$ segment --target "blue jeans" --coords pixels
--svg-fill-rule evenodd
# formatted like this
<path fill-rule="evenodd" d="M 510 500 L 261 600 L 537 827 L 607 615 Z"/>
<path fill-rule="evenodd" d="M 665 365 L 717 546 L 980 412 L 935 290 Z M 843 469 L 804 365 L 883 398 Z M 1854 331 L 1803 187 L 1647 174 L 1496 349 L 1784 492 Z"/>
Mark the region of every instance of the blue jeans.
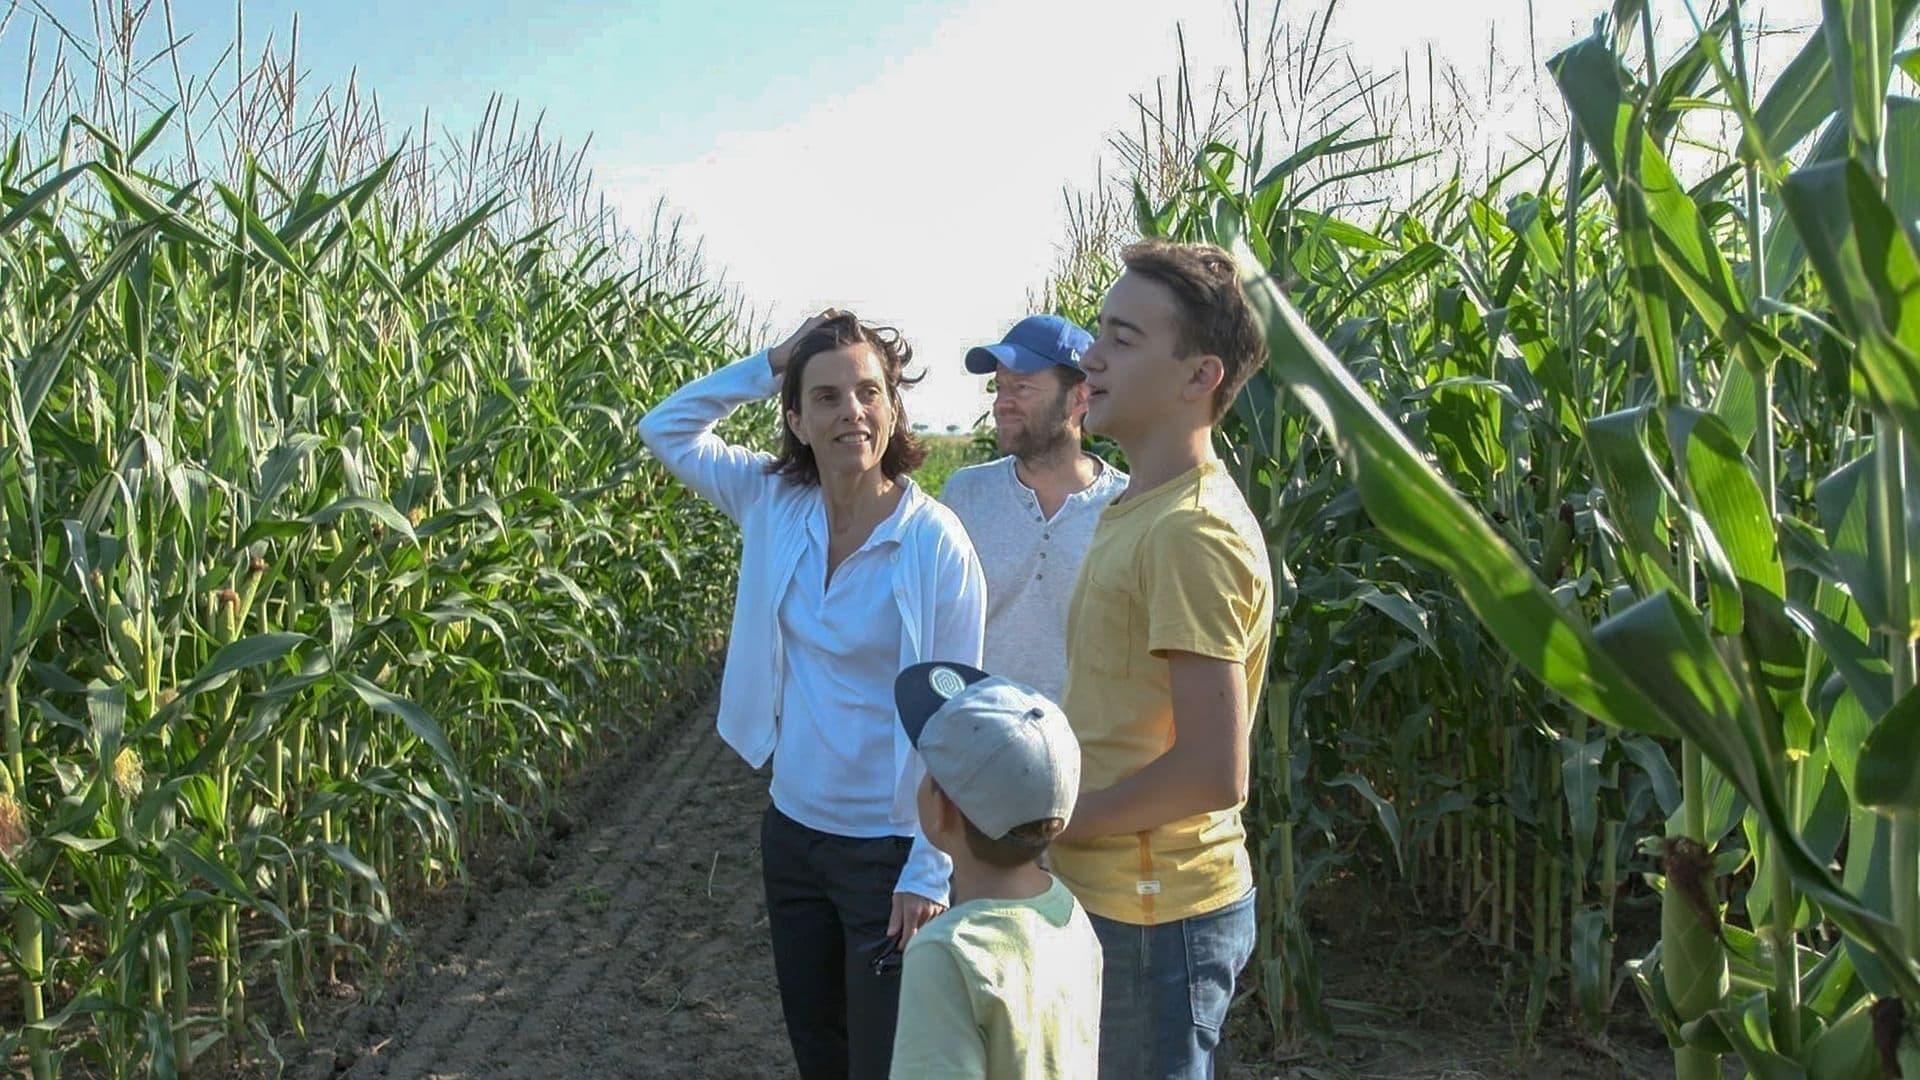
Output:
<path fill-rule="evenodd" d="M 1103 993 L 1099 1047 L 1099 1075 L 1104 1080 L 1147 1078 L 1170 1080 L 1212 1080 L 1213 1060 L 1232 998 L 1236 976 L 1253 952 L 1256 932 L 1254 892 L 1222 909 L 1172 923 L 1150 926 L 1122 923 L 1088 913 L 1103 952 Z"/>

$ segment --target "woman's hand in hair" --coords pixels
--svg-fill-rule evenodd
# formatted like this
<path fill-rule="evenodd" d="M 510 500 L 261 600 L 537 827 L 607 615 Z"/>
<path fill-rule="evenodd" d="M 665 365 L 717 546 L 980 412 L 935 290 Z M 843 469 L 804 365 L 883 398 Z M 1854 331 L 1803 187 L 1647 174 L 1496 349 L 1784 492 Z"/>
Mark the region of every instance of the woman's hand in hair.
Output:
<path fill-rule="evenodd" d="M 809 318 L 786 339 L 767 352 L 769 364 L 775 378 L 783 376 L 799 341 L 816 328 L 840 314 L 837 309 L 827 308 L 819 314 Z"/>

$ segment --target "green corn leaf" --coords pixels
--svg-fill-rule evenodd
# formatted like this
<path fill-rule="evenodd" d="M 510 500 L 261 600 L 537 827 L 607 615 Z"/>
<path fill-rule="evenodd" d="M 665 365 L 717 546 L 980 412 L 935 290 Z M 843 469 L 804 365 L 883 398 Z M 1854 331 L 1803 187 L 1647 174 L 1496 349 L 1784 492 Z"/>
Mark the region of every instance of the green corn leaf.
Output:
<path fill-rule="evenodd" d="M 1604 736 L 1584 743 L 1563 736 L 1558 741 L 1562 764 L 1562 786 L 1571 824 L 1570 830 L 1577 867 L 1584 869 L 1592 859 L 1596 833 L 1599 825 L 1601 776 L 1600 766 L 1605 757 L 1608 741 Z"/>
<path fill-rule="evenodd" d="M 1782 797 L 1782 758 L 1768 750 L 1757 727 L 1750 722 L 1738 684 L 1683 601 L 1669 593 L 1647 598 L 1602 624 L 1595 633 L 1623 673 L 1669 716 L 1673 725 L 1722 772 L 1759 815 L 1773 840 L 1772 857 L 1783 858 L 1798 890 L 1821 905 L 1827 917 L 1886 966 L 1889 978 L 1902 994 L 1920 991 L 1920 975 L 1906 962 L 1894 927 L 1883 913 L 1867 905 L 1833 876 L 1826 863 L 1808 850 Z"/>
<path fill-rule="evenodd" d="M 1345 295 L 1330 317 L 1336 320 L 1350 307 L 1368 294 L 1376 290 L 1389 288 L 1406 279 L 1425 273 L 1444 261 L 1447 256 L 1446 249 L 1437 244 L 1425 242 L 1371 274 L 1353 290 Z"/>
<path fill-rule="evenodd" d="M 1689 1040 L 1698 1039 L 1703 1043 L 1731 1049 L 1754 1080 L 1808 1080 L 1807 1073 L 1799 1064 L 1775 1051 L 1764 1015 L 1755 1023 L 1751 1002 L 1765 1003 L 1767 995 L 1759 994 L 1741 1006 L 1714 1009 L 1694 1025 L 1700 1030 L 1688 1031 Z"/>
<path fill-rule="evenodd" d="M 1862 748 L 1856 768 L 1855 794 L 1861 805 L 1884 812 L 1920 809 L 1920 687 L 1908 692 L 1876 723 Z"/>
<path fill-rule="evenodd" d="M 1846 950 L 1834 949 L 1821 956 L 1812 950 L 1803 948 L 1801 953 L 1811 961 L 1804 966 L 1801 987 L 1803 1004 L 1807 1011 L 1833 1023 L 1857 1004 L 1866 1000 L 1857 972 Z"/>
<path fill-rule="evenodd" d="M 400 152 L 396 151 L 368 173 L 331 198 L 292 215 L 281 226 L 277 234 L 283 243 L 291 246 L 335 210 L 343 208 L 344 216 L 349 219 L 357 218 L 386 183 L 400 158 Z M 344 225 L 331 231 L 314 252 L 315 259 L 325 255 L 350 233 Z"/>
<path fill-rule="evenodd" d="M 1646 16 L 1647 0 L 1614 0 L 1608 15 L 1608 24 L 1612 32 L 1612 41 L 1615 49 L 1624 48 L 1633 40 L 1640 19 Z"/>
<path fill-rule="evenodd" d="M 1362 587 L 1356 597 L 1358 601 L 1381 612 L 1409 631 L 1418 643 L 1430 653 L 1438 655 L 1439 651 L 1428 626 L 1426 613 L 1405 596 L 1396 591 L 1383 591 L 1376 585 L 1369 583 Z"/>
<path fill-rule="evenodd" d="M 169 859 L 192 874 L 205 880 L 218 892 L 244 907 L 267 916 L 284 929 L 291 930 L 291 926 L 282 910 L 270 900 L 254 894 L 237 874 L 223 862 L 210 839 L 205 835 L 189 829 L 177 830 L 164 841 L 163 850 Z"/>
<path fill-rule="evenodd" d="M 92 163 L 88 167 L 112 196 L 140 223 L 154 225 L 165 234 L 188 243 L 216 249 L 222 247 L 221 242 L 169 206 L 156 200 L 140 182 L 99 163 Z"/>
<path fill-rule="evenodd" d="M 1782 158 L 1834 114 L 1841 97 L 1836 91 L 1832 64 L 1834 40 L 1824 33 L 1815 33 L 1774 80 L 1756 112 L 1769 152 L 1776 158 Z M 1920 0 L 1894 0 L 1891 9 L 1894 42 L 1903 38 L 1920 8 Z M 1844 96 L 1850 113 L 1854 97 L 1850 90 Z"/>
<path fill-rule="evenodd" d="M 247 241 L 271 261 L 296 278 L 305 280 L 306 275 L 290 251 L 270 227 L 260 219 L 248 203 L 224 185 L 216 183 L 215 188 L 240 227 Z"/>
<path fill-rule="evenodd" d="M 1737 447 L 1744 452 L 1760 429 L 1757 412 L 1757 385 L 1753 372 L 1742 364 L 1725 364 L 1709 410 L 1722 421 L 1733 436 Z"/>
<path fill-rule="evenodd" d="M 303 211 L 321 201 L 319 189 L 325 170 L 327 159 L 325 149 L 321 148 L 314 153 L 308 165 L 306 174 L 299 187 L 297 193 L 288 199 L 286 211 L 287 220 L 291 220 Z"/>
<path fill-rule="evenodd" d="M 1844 693 L 1836 700 L 1829 714 L 1825 741 L 1837 776 L 1854 803 L 1859 803 L 1857 784 L 1858 758 L 1872 729 L 1873 719 L 1856 694 Z M 1858 892 L 1859 888 L 1852 878 L 1852 854 L 1850 850 L 1848 887 Z M 1854 852 L 1860 843 L 1857 832 L 1850 830 Z M 1871 860 L 1870 847 L 1861 857 Z"/>
<path fill-rule="evenodd" d="M 37 887 L 24 875 L 5 851 L 0 849 L 0 896 L 5 896 L 11 901 L 25 905 L 41 917 L 48 925 L 57 926 L 62 925 L 62 918 L 59 911 L 46 896 L 43 890 Z"/>
<path fill-rule="evenodd" d="M 174 701 L 155 716 L 156 723 L 183 710 L 194 696 L 224 685 L 240 672 L 274 663 L 285 658 L 310 638 L 306 634 L 291 632 L 270 632 L 243 637 L 220 648 L 190 680 L 181 686 Z"/>
<path fill-rule="evenodd" d="M 1886 167 L 1887 199 L 1899 220 L 1920 221 L 1920 100 L 1896 95 L 1887 98 L 1888 120 L 1883 143 Z M 1767 231 L 1765 258 L 1769 288 L 1778 295 L 1785 295 L 1805 265 L 1806 253 L 1795 225 L 1777 198 L 1769 194 L 1762 199 L 1773 219 Z M 1847 154 L 1847 128 L 1834 122 L 1822 133 L 1805 159 L 1806 166 L 1843 160 Z M 1809 315 L 1795 310 L 1794 314 L 1804 319 Z"/>
<path fill-rule="evenodd" d="M 1911 236 L 1883 199 L 1872 177 L 1859 162 L 1852 159 L 1810 166 L 1793 173 L 1784 187 L 1785 203 L 1807 249 L 1808 256 L 1828 293 L 1842 328 L 1853 337 L 1858 350 L 1858 363 L 1878 407 L 1891 411 L 1905 432 L 1920 433 L 1920 265 Z"/>
<path fill-rule="evenodd" d="M 1688 739 L 1698 744 L 1710 759 L 1724 770 L 1743 794 L 1761 779 L 1741 751 L 1737 721 L 1742 703 L 1738 685 L 1708 641 L 1698 616 L 1689 611 L 1686 601 L 1669 590 L 1645 598 L 1596 627 L 1596 639 L 1614 661 L 1624 680 L 1631 682 Z"/>
<path fill-rule="evenodd" d="M 1822 481 L 1815 489 L 1816 504 L 1828 541 L 1828 556 L 1867 623 L 1875 629 L 1891 634 L 1890 584 L 1885 578 L 1889 561 L 1883 549 L 1881 521 L 1882 499 L 1878 493 L 1882 481 L 1877 447 Z M 1909 612 L 1920 612 L 1920 580 L 1908 580 Z M 1920 542 L 1920 533 L 1910 528 L 1904 531 L 1910 560 L 1914 558 L 1914 545 Z"/>
<path fill-rule="evenodd" d="M 1392 802 L 1382 797 L 1365 777 L 1355 773 L 1346 773 L 1327 781 L 1327 787 L 1347 787 L 1359 794 L 1373 809 L 1379 823 L 1391 846 L 1396 862 L 1404 870 L 1405 855 L 1399 816 Z"/>
<path fill-rule="evenodd" d="M 449 778 L 464 786 L 463 773 L 441 727 L 428 712 L 415 703 L 383 689 L 362 677 L 348 672 L 341 675 L 349 686 L 374 711 L 399 718 L 412 733 L 430 748 Z"/>
<path fill-rule="evenodd" d="M 116 283 L 161 227 L 161 223 L 150 221 L 128 231 L 118 242 L 112 252 L 77 295 L 75 308 L 60 333 L 34 351 L 20 379 L 19 392 L 24 420 L 30 423 L 38 413 L 48 394 L 64 369 L 71 351 L 96 303 L 107 287 Z"/>
<path fill-rule="evenodd" d="M 375 869 L 342 844 L 321 842 L 317 846 L 334 863 L 355 876 L 368 883 L 382 902 L 386 902 L 387 895 L 384 885 Z"/>
<path fill-rule="evenodd" d="M 296 478 L 303 464 L 314 451 L 325 443 L 324 437 L 311 433 L 301 432 L 294 434 L 270 453 L 260 470 L 260 483 L 255 497 L 257 509 L 269 508 L 279 496 Z"/>
<path fill-rule="evenodd" d="M 503 199 L 497 196 L 486 201 L 434 240 L 420 260 L 409 271 L 398 287 L 401 292 L 410 294 L 446 255 L 455 249 L 488 219 L 500 209 Z"/>
<path fill-rule="evenodd" d="M 1470 607 L 1511 655 L 1576 706 L 1619 727 L 1659 734 L 1672 734 L 1659 711 L 1628 683 L 1594 641 L 1588 628 L 1567 613 L 1533 573 L 1531 567 L 1438 475 L 1300 316 L 1234 236 L 1222 237 L 1241 259 L 1243 285 L 1265 328 L 1270 355 L 1269 371 L 1302 402 L 1349 464 L 1361 501 L 1381 531 L 1410 553 L 1434 565 L 1454 580 Z"/>
<path fill-rule="evenodd" d="M 1590 1030 L 1598 1031 L 1604 1029 L 1611 993 L 1611 972 L 1607 969 L 1608 945 L 1608 912 L 1598 907 L 1588 905 L 1575 913 L 1572 922 L 1572 960 L 1575 997 L 1579 1002 L 1582 1018 Z"/>
<path fill-rule="evenodd" d="M 1603 40 L 1589 37 L 1548 61 L 1584 141 L 1593 153 L 1622 213 L 1621 227 L 1628 245 L 1636 302 L 1650 303 L 1660 291 L 1649 278 L 1643 252 L 1650 251 L 1672 289 L 1687 299 L 1697 317 L 1746 364 L 1757 370 L 1767 368 L 1780 353 L 1779 342 L 1751 312 L 1707 222 L 1644 127 L 1635 104 L 1627 97 L 1620 62 Z M 1659 310 L 1650 310 L 1641 324 L 1657 343 L 1663 333 Z M 1662 381 L 1669 400 L 1677 399 L 1678 386 Z M 1657 355 L 1657 372 L 1672 361 Z M 1669 369 L 1662 380 L 1676 376 Z"/>
<path fill-rule="evenodd" d="M 361 268 L 365 271 L 379 289 L 401 309 L 410 312 L 414 309 L 413 303 L 396 282 L 393 281 L 387 269 L 378 263 L 368 251 L 363 249 L 354 252 Z"/>
<path fill-rule="evenodd" d="M 1846 118 L 1855 157 L 1878 166 L 1885 119 L 1885 100 L 1895 41 L 1895 23 L 1892 0 L 1822 0 L 1822 27 L 1832 66 L 1837 111 Z"/>
<path fill-rule="evenodd" d="M 33 216 L 37 211 L 75 179 L 89 171 L 89 165 L 81 164 L 70 168 L 49 179 L 17 202 L 5 216 L 0 218 L 0 239 L 4 237 L 16 227 Z"/>
<path fill-rule="evenodd" d="M 1627 567 L 1641 596 L 1672 587 L 1677 579 L 1671 558 L 1671 545 L 1667 531 L 1668 501 L 1675 493 L 1653 463 L 1647 445 L 1646 427 L 1652 408 L 1643 406 L 1611 413 L 1588 422 L 1587 447 L 1606 497 L 1605 514 L 1624 535 L 1618 556 Z"/>
<path fill-rule="evenodd" d="M 140 158 L 153 144 L 164 131 L 179 110 L 179 105 L 175 104 L 168 107 L 147 126 L 128 150 L 126 160 L 129 166 Z"/>
<path fill-rule="evenodd" d="M 1822 649 L 1850 692 L 1875 716 L 1885 712 L 1891 705 L 1891 673 L 1885 658 L 1843 624 L 1819 611 L 1799 604 L 1789 604 L 1788 613 Z"/>
<path fill-rule="evenodd" d="M 102 768 L 110 769 L 118 754 L 123 740 L 126 715 L 126 692 L 122 686 L 96 686 L 90 688 L 87 695 L 88 716 L 91 729 L 90 736 L 96 757 Z"/>
<path fill-rule="evenodd" d="M 1808 1076 L 1813 1078 L 1873 1076 L 1880 1072 L 1880 1062 L 1874 1043 L 1873 1023 L 1867 999 L 1861 998 L 1849 1010 L 1812 1038 L 1804 1048 L 1801 1059 Z M 1835 949 L 1833 955 L 1846 956 L 1845 949 Z"/>
<path fill-rule="evenodd" d="M 1695 99 L 1707 75 L 1714 70 L 1720 42 L 1732 27 L 1732 9 L 1726 9 L 1693 38 L 1684 50 L 1665 64 L 1648 103 L 1652 117 L 1649 126 L 1658 141 L 1664 146 Z M 1622 51 L 1622 46 L 1615 44 L 1616 53 Z"/>
<path fill-rule="evenodd" d="M 320 525 L 329 524 L 349 513 L 363 513 L 412 542 L 417 543 L 418 539 L 409 520 L 388 502 L 369 496 L 346 496 L 302 519 L 309 524 Z"/>
<path fill-rule="evenodd" d="M 87 133 L 102 151 L 103 165 L 109 168 L 118 170 L 125 167 L 125 155 L 117 140 L 109 133 L 87 118 L 78 114 L 72 114 L 68 122 L 70 127 L 76 127 Z"/>
<path fill-rule="evenodd" d="M 1314 140 L 1276 165 L 1257 180 L 1252 190 L 1256 194 L 1283 182 L 1306 165 L 1324 158 L 1365 149 L 1390 141 L 1388 136 L 1374 136 L 1342 141 L 1357 121 L 1349 121 L 1329 133 Z"/>
<path fill-rule="evenodd" d="M 1806 665 L 1806 646 L 1787 615 L 1785 570 L 1762 489 L 1731 431 L 1715 415 L 1684 407 L 1669 411 L 1667 427 L 1676 462 L 1680 461 L 1687 494 L 1726 555 L 1735 577 L 1743 613 L 1739 626 L 1753 682 L 1767 695 L 1784 743 L 1772 743 L 1798 755 L 1810 751 L 1814 724 L 1802 697 Z"/>
<path fill-rule="evenodd" d="M 1650 738 L 1638 735 L 1627 735 L 1618 738 L 1618 744 L 1648 778 L 1654 789 L 1656 800 L 1663 815 L 1672 815 L 1680 808 L 1683 796 L 1681 786 L 1665 748 Z"/>

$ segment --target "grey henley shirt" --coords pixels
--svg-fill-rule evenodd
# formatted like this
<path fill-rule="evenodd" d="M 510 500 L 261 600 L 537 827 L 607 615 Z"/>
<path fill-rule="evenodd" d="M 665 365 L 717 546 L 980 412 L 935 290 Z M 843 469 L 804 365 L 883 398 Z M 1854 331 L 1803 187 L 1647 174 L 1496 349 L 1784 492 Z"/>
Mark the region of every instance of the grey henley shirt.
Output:
<path fill-rule="evenodd" d="M 1058 703 L 1063 693 L 1066 671 L 1066 628 L 1068 612 L 1080 565 L 1089 547 L 1102 509 L 1126 488 L 1128 475 L 1102 462 L 1091 486 L 1070 496 L 1049 520 L 1044 516 L 1036 494 L 1019 480 L 1012 455 L 957 471 L 948 478 L 939 498 L 961 519 L 975 547 L 986 577 L 987 599 L 983 668 L 990 673 L 1029 685 Z"/>

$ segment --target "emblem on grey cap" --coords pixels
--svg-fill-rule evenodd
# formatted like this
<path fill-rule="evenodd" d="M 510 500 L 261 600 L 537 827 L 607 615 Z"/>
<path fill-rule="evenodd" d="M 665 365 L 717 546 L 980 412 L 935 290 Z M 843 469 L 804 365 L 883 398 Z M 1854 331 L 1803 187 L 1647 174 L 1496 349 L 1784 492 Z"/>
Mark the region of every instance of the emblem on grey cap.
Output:
<path fill-rule="evenodd" d="M 948 667 L 940 666 L 932 669 L 929 673 L 929 683 L 934 693 L 944 700 L 949 700 L 964 690 L 967 684 L 959 673 Z"/>

